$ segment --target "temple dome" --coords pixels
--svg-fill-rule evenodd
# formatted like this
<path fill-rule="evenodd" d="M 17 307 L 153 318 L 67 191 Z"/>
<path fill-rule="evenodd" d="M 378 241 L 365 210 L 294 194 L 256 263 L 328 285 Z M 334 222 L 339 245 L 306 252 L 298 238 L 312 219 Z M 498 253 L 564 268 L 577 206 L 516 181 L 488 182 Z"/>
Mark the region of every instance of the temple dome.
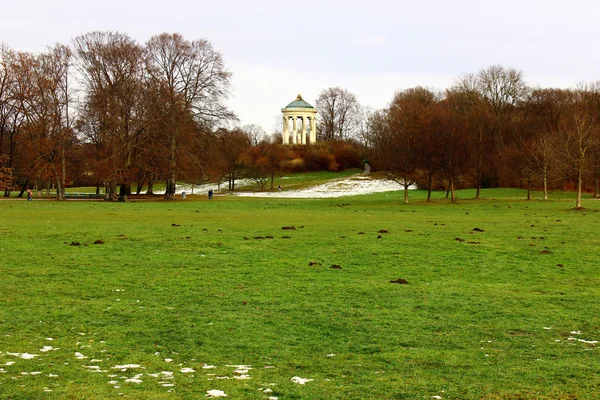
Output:
<path fill-rule="evenodd" d="M 314 109 L 314 107 L 304 100 L 300 94 L 298 94 L 297 98 L 286 106 L 284 109 Z"/>

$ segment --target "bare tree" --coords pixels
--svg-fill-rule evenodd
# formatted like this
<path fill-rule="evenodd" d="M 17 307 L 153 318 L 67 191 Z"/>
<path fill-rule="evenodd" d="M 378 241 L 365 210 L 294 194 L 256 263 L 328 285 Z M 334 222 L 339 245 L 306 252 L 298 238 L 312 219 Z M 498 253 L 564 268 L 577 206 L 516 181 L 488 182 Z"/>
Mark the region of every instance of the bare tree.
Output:
<path fill-rule="evenodd" d="M 493 141 L 488 133 L 492 131 L 492 121 L 491 114 L 485 100 L 477 88 L 477 76 L 472 74 L 467 74 L 459 78 L 459 79 L 450 90 L 448 94 L 452 96 L 457 102 L 462 103 L 461 109 L 468 125 L 468 131 L 471 135 L 471 139 L 476 178 L 476 193 L 475 198 L 479 200 L 481 193 L 482 183 L 485 171 L 491 168 L 491 158 L 489 155 L 489 149 L 492 145 Z"/>
<path fill-rule="evenodd" d="M 357 135 L 360 125 L 360 119 L 362 115 L 359 104 L 354 94 L 344 89 L 337 87 L 333 87 L 322 91 L 316 101 L 316 106 L 319 111 L 320 117 L 317 124 L 317 133 L 322 141 L 342 140 L 352 138 Z"/>
<path fill-rule="evenodd" d="M 231 73 L 226 70 L 221 54 L 217 52 L 207 40 L 203 39 L 192 41 L 185 40 L 181 35 L 164 33 L 150 39 L 146 44 L 146 64 L 151 83 L 155 89 L 163 109 L 162 115 L 166 119 L 162 120 L 163 139 L 168 160 L 167 187 L 165 199 L 174 199 L 176 180 L 178 169 L 178 152 L 185 151 L 185 144 L 182 140 L 183 125 L 191 118 L 204 130 L 208 130 L 224 121 L 232 120 L 236 117 L 226 107 L 224 103 L 228 96 Z"/>
<path fill-rule="evenodd" d="M 107 186 L 107 198 L 116 198 L 116 185 L 120 184 L 119 199 L 125 201 L 130 193 L 130 185 L 136 178 L 136 161 L 142 151 L 143 136 L 147 122 L 144 101 L 146 97 L 144 82 L 144 67 L 141 47 L 132 39 L 126 35 L 114 32 L 93 32 L 73 39 L 77 60 L 76 65 L 80 73 L 85 90 L 85 99 L 86 115 L 96 117 L 95 128 L 101 142 L 104 156 L 99 165 L 106 174 L 105 179 Z"/>
<path fill-rule="evenodd" d="M 18 54 L 11 50 L 4 44 L 0 44 L 0 157 L 4 157 L 3 167 L 10 171 L 11 181 L 4 185 L 4 197 L 8 197 L 16 182 L 19 172 L 16 167 L 19 156 L 23 156 L 18 151 L 17 144 L 20 132 L 25 119 L 25 115 L 22 111 L 23 99 L 22 97 L 24 86 L 22 85 L 23 81 L 20 77 L 19 58 Z"/>
<path fill-rule="evenodd" d="M 592 155 L 593 150 L 600 145 L 600 123 L 598 111 L 593 102 L 595 95 L 594 91 L 587 87 L 582 87 L 578 92 L 578 97 L 569 116 L 560 121 L 558 135 L 560 142 L 560 151 L 568 167 L 575 172 L 577 189 L 576 208 L 581 208 L 582 183 L 584 171 Z"/>
<path fill-rule="evenodd" d="M 26 129 L 30 146 L 37 156 L 36 163 L 38 168 L 48 169 L 55 178 L 58 200 L 63 200 L 66 181 L 66 172 L 67 152 L 73 144 L 74 136 L 72 128 L 72 120 L 69 113 L 71 105 L 69 78 L 69 71 L 71 64 L 71 51 L 67 46 L 58 45 L 37 56 L 23 56 L 21 67 L 30 71 L 23 71 L 29 76 L 28 87 L 22 98 L 26 124 Z"/>
<path fill-rule="evenodd" d="M 246 132 L 250 138 L 252 146 L 257 146 L 266 139 L 266 133 L 262 127 L 256 124 L 249 124 L 242 126 L 242 130 Z"/>
<path fill-rule="evenodd" d="M 493 65 L 479 71 L 475 82 L 475 86 L 488 103 L 490 110 L 495 117 L 495 122 L 492 139 L 502 150 L 506 144 L 510 131 L 510 119 L 517 106 L 526 96 L 528 89 L 524 81 L 522 72 L 511 68 L 505 68 L 500 65 Z"/>

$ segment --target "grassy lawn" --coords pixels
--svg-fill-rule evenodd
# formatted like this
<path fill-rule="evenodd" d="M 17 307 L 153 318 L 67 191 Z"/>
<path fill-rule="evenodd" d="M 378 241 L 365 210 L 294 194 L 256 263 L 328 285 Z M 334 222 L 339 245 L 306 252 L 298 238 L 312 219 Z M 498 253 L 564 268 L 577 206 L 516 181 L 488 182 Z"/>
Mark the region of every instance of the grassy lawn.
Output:
<path fill-rule="evenodd" d="M 423 203 L 424 192 L 411 192 L 412 204 L 401 204 L 402 192 L 319 200 L 218 197 L 211 201 L 191 196 L 188 201 L 115 203 L 72 201 L 67 202 L 11 200 L 0 201 L 0 399 L 201 399 L 211 390 L 222 390 L 232 399 L 432 399 L 596 399 L 600 389 L 600 311 L 600 267 L 597 260 L 600 241 L 600 201 L 584 198 L 585 211 L 573 211 L 574 194 L 552 194 L 552 201 L 523 201 L 523 190 L 483 190 L 484 200 L 462 200 L 473 196 L 472 190 L 459 192 L 460 204 L 450 204 L 437 192 L 433 203 Z M 303 385 L 292 381 L 293 376 L 312 380 Z M 403 278 L 408 284 L 390 283 Z"/>

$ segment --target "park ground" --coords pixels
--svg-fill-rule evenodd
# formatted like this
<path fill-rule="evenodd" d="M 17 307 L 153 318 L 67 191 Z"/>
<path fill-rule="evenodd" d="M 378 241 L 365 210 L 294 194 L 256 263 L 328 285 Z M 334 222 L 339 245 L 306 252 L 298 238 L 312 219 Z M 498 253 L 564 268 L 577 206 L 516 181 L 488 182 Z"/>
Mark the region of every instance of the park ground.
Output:
<path fill-rule="evenodd" d="M 0 202 L 0 254 L 2 273 L 0 284 L 0 399 L 195 399 L 224 394 L 233 399 L 596 399 L 600 390 L 600 268 L 598 264 L 600 202 L 586 197 L 583 210 L 573 210 L 573 193 L 551 193 L 551 200 L 524 201 L 525 192 L 511 189 L 484 190 L 482 200 L 473 200 L 473 191 L 458 191 L 459 203 L 451 205 L 440 192 L 427 204 L 422 191 L 411 191 L 411 204 L 403 205 L 401 191 L 326 199 L 254 198 L 221 195 L 209 202 L 205 196 L 190 196 L 187 201 L 114 203 L 81 201 L 62 202 L 13 200 Z"/>

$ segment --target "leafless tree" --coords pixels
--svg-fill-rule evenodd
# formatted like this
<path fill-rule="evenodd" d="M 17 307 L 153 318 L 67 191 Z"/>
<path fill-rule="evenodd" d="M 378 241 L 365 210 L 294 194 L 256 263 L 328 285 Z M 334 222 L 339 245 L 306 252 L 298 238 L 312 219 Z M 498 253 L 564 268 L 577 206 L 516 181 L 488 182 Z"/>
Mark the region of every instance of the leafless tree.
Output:
<path fill-rule="evenodd" d="M 266 133 L 262 127 L 256 124 L 249 124 L 242 126 L 242 130 L 246 132 L 250 138 L 252 146 L 257 146 L 266 139 Z"/>
<path fill-rule="evenodd" d="M 524 81 L 523 72 L 510 68 L 506 68 L 500 65 L 492 65 L 479 71 L 476 78 L 475 86 L 481 95 L 487 100 L 490 110 L 495 117 L 495 122 L 492 139 L 502 150 L 506 144 L 511 127 L 510 124 L 512 115 L 520 101 L 524 99 L 527 93 L 528 89 Z"/>
<path fill-rule="evenodd" d="M 144 81 L 145 74 L 141 47 L 129 36 L 115 32 L 93 32 L 78 37 L 73 40 L 76 56 L 76 65 L 80 73 L 85 90 L 85 115 L 96 118 L 96 132 L 104 150 L 102 159 L 97 167 L 97 173 L 102 170 L 107 187 L 107 198 L 116 198 L 116 185 L 120 184 L 119 199 L 126 200 L 130 191 L 130 187 L 136 176 L 135 170 L 137 159 L 143 150 L 142 144 L 147 120 L 145 103 L 146 95 Z"/>
<path fill-rule="evenodd" d="M 596 96 L 595 89 L 591 87 L 582 86 L 578 91 L 578 96 L 567 118 L 562 119 L 559 125 L 558 137 L 560 141 L 559 149 L 568 167 L 571 168 L 576 175 L 577 196 L 576 201 L 576 208 L 581 208 L 582 182 L 586 166 L 592 156 L 592 152 L 600 145 L 600 116 L 594 100 Z"/>
<path fill-rule="evenodd" d="M 319 111 L 319 117 L 317 125 L 317 133 L 320 139 L 324 141 L 339 140 L 345 140 L 353 137 L 358 134 L 361 121 L 361 117 L 360 106 L 354 94 L 345 89 L 334 87 L 322 91 L 316 101 L 316 106 Z"/>
<path fill-rule="evenodd" d="M 228 110 L 223 102 L 228 98 L 231 73 L 226 70 L 222 56 L 212 46 L 206 39 L 187 41 L 179 34 L 164 33 L 153 37 L 146 43 L 145 54 L 146 64 L 151 84 L 156 91 L 163 109 L 162 115 L 166 118 L 162 127 L 166 153 L 168 158 L 167 189 L 165 195 L 165 199 L 174 199 L 176 180 L 178 169 L 178 152 L 183 151 L 185 147 L 182 132 L 184 124 L 191 118 L 203 129 L 209 130 L 221 123 L 235 118 L 234 114 Z"/>

